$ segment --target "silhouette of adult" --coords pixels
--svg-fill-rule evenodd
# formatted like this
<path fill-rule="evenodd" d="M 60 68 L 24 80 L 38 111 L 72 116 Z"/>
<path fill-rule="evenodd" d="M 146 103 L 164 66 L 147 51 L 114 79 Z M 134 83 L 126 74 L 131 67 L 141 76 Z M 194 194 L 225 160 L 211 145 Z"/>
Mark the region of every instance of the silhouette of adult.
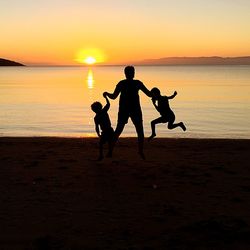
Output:
<path fill-rule="evenodd" d="M 117 141 L 124 128 L 127 123 L 130 117 L 136 129 L 137 134 L 138 138 L 138 148 L 140 156 L 144 159 L 145 157 L 143 151 L 144 136 L 143 123 L 142 112 L 140 104 L 139 90 L 143 91 L 148 97 L 151 97 L 151 93 L 144 85 L 141 81 L 134 79 L 135 73 L 135 68 L 132 66 L 127 66 L 124 70 L 125 75 L 126 79 L 122 80 L 117 84 L 115 89 L 113 93 L 104 92 L 103 95 L 104 97 L 107 96 L 112 99 L 116 99 L 120 93 L 119 108 L 118 115 L 118 119 L 114 137 L 115 142 Z"/>

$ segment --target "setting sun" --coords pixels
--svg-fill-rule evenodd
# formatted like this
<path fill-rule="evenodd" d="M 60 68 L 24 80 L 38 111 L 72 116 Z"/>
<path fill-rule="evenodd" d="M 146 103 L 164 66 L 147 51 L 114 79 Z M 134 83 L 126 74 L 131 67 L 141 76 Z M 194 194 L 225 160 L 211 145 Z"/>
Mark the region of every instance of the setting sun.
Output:
<path fill-rule="evenodd" d="M 81 49 L 77 54 L 76 59 L 77 62 L 86 64 L 91 65 L 97 63 L 101 63 L 105 61 L 106 59 L 104 52 L 99 49 L 93 48 L 89 48 L 85 49 Z"/>
<path fill-rule="evenodd" d="M 95 63 L 96 63 L 96 59 L 94 57 L 91 56 L 87 57 L 84 61 L 85 63 L 91 65 Z"/>

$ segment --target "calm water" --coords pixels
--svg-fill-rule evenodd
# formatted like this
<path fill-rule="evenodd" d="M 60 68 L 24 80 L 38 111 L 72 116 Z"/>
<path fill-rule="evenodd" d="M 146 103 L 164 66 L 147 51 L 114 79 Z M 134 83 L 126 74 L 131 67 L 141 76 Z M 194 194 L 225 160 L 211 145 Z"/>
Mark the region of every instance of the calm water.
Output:
<path fill-rule="evenodd" d="M 105 91 L 113 91 L 117 82 L 123 78 L 123 67 L 94 67 L 90 68 L 84 67 L 0 67 L 0 136 L 95 136 L 93 120 L 94 114 L 90 109 L 91 102 L 98 100 L 104 103 L 105 101 L 101 94 Z M 164 124 L 157 125 L 157 136 L 162 137 L 224 138 L 250 138 L 250 66 L 156 66 L 144 67 L 136 67 L 136 78 L 142 80 L 149 89 L 155 86 L 159 87 L 163 95 L 170 95 L 176 90 L 179 94 L 169 103 L 176 115 L 176 121 L 183 121 L 187 127 L 187 131 L 183 133 L 180 128 L 173 130 L 168 130 Z M 141 93 L 141 105 L 143 109 L 145 136 L 150 136 L 150 121 L 159 116 L 149 99 Z M 113 127 L 115 127 L 117 118 L 118 99 L 111 101 L 110 115 Z M 134 128 L 130 120 L 124 131 L 123 136 L 136 136 Z"/>

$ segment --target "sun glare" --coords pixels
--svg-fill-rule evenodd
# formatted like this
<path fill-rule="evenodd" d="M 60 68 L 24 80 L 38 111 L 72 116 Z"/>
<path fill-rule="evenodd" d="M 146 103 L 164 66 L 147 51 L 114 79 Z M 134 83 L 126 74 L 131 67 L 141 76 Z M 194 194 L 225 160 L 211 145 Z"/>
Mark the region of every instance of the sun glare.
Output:
<path fill-rule="evenodd" d="M 96 63 L 96 59 L 94 57 L 91 56 L 87 57 L 84 61 L 85 63 L 91 65 L 95 63 Z"/>
<path fill-rule="evenodd" d="M 106 59 L 106 58 L 103 52 L 99 49 L 92 48 L 90 49 L 85 49 L 79 50 L 78 54 L 77 52 L 76 60 L 77 62 L 89 65 L 92 65 L 97 63 L 101 63 L 105 61 Z"/>

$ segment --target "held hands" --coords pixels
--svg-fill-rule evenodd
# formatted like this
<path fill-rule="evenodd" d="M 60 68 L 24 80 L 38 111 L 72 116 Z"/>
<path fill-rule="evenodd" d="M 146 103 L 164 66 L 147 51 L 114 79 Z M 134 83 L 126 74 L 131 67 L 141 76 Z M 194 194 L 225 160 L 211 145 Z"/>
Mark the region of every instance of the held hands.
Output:
<path fill-rule="evenodd" d="M 107 103 L 109 103 L 108 95 L 107 94 L 109 93 L 105 92 L 104 91 L 103 96 L 106 100 Z"/>

